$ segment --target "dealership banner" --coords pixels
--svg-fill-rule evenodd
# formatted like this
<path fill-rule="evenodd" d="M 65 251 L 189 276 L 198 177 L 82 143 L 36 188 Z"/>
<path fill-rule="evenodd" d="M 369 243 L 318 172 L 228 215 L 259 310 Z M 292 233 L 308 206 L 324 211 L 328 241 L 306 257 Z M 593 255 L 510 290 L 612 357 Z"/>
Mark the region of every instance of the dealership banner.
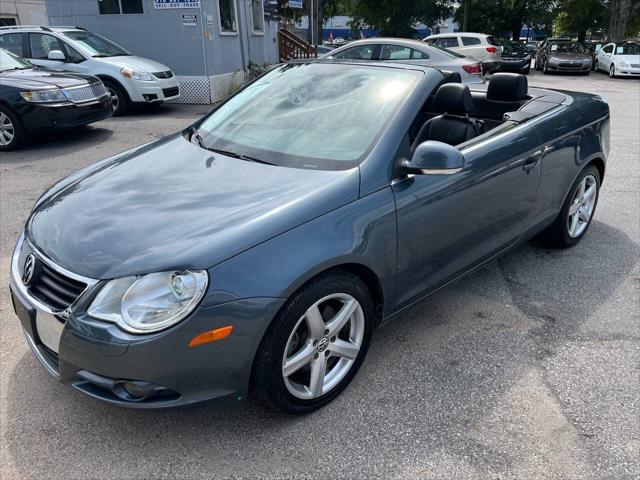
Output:
<path fill-rule="evenodd" d="M 162 9 L 185 8 L 200 8 L 201 4 L 200 0 L 154 0 L 154 7 L 157 9 Z"/>

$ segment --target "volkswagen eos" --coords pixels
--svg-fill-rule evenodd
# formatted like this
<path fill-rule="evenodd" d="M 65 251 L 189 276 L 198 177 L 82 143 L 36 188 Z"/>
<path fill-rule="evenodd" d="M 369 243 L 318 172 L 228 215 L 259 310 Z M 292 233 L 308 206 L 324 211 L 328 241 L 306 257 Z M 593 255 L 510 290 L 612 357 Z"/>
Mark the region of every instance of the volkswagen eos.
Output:
<path fill-rule="evenodd" d="M 214 399 L 241 400 L 252 390 L 267 404 L 287 413 L 308 413 L 328 403 L 343 391 L 361 367 L 375 328 L 414 303 L 537 234 L 558 247 L 569 247 L 581 241 L 594 215 L 609 149 L 609 107 L 602 98 L 588 94 L 528 88 L 526 76 L 507 73 L 495 74 L 488 84 L 469 87 L 433 68 L 410 65 L 329 61 L 310 61 L 281 65 L 259 78 L 185 130 L 94 164 L 56 183 L 37 200 L 13 254 L 10 285 L 14 307 L 33 353 L 52 375 L 80 391 L 111 404 L 141 408 L 167 407 Z"/>

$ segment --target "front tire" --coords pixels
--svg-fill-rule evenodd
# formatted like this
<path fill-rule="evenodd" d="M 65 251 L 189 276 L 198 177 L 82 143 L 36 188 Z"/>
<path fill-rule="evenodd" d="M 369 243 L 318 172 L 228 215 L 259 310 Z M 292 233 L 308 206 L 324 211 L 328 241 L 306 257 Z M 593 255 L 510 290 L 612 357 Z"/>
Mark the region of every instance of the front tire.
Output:
<path fill-rule="evenodd" d="M 545 60 L 542 67 L 543 74 L 548 74 L 549 72 L 547 65 L 547 61 Z"/>
<path fill-rule="evenodd" d="M 615 65 L 612 63 L 609 70 L 609 77 L 611 78 L 615 78 Z"/>
<path fill-rule="evenodd" d="M 19 148 L 23 143 L 25 139 L 25 135 L 19 117 L 6 107 L 0 105 L 0 151 L 10 151 Z"/>
<path fill-rule="evenodd" d="M 267 405 L 288 414 L 305 414 L 317 410 L 337 397 L 353 379 L 361 365 L 370 344 L 375 315 L 371 296 L 365 284 L 355 275 L 346 271 L 333 271 L 315 278 L 293 295 L 274 319 L 264 336 L 256 356 L 253 374 L 255 392 L 260 400 Z"/>
<path fill-rule="evenodd" d="M 589 166 L 583 170 L 574 183 L 571 188 L 560 213 L 552 225 L 542 232 L 541 239 L 547 244 L 560 248 L 567 248 L 576 245 L 585 235 L 593 218 L 599 197 L 600 180 L 600 174 L 596 166 Z"/>
<path fill-rule="evenodd" d="M 111 97 L 112 102 L 113 114 L 115 116 L 119 116 L 123 115 L 127 113 L 130 107 L 128 95 L 122 86 L 113 81 L 107 80 L 102 80 L 107 90 Z"/>

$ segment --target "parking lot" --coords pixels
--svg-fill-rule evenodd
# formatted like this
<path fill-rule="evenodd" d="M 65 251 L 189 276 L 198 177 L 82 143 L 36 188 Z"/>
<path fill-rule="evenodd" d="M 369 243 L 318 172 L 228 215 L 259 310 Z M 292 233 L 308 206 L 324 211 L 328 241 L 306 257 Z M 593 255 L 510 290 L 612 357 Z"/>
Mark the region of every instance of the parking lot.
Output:
<path fill-rule="evenodd" d="M 547 250 L 531 242 L 408 310 L 377 331 L 361 372 L 335 402 L 307 417 L 285 417 L 269 411 L 254 399 L 231 407 L 208 404 L 166 411 L 135 411 L 106 406 L 54 381 L 30 352 L 11 307 L 8 287 L 11 250 L 37 196 L 56 180 L 95 161 L 185 127 L 208 110 L 208 106 L 169 105 L 103 121 L 75 132 L 53 135 L 26 148 L 0 156 L 1 251 L 0 300 L 1 477 L 8 479 L 37 478 L 290 478 L 410 478 L 429 479 L 532 478 L 631 479 L 640 476 L 640 342 L 640 82 L 635 79 L 609 79 L 606 74 L 592 72 L 589 76 L 544 75 L 531 69 L 530 85 L 600 93 L 611 104 L 611 152 L 599 204 L 591 229 L 582 242 L 570 251 Z"/>

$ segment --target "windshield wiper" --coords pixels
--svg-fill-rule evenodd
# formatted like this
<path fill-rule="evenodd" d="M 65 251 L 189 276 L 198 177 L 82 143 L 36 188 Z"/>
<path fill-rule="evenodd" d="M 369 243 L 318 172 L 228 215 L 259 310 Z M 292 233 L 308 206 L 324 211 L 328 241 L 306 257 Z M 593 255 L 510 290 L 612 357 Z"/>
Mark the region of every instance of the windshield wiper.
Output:
<path fill-rule="evenodd" d="M 227 150 L 207 146 L 202 137 L 197 131 L 193 131 L 191 138 L 191 142 L 199 146 L 204 149 L 223 155 L 228 156 L 239 159 L 253 162 L 258 163 L 270 165 L 274 165 L 276 164 L 263 160 L 259 159 L 239 153 Z"/>

